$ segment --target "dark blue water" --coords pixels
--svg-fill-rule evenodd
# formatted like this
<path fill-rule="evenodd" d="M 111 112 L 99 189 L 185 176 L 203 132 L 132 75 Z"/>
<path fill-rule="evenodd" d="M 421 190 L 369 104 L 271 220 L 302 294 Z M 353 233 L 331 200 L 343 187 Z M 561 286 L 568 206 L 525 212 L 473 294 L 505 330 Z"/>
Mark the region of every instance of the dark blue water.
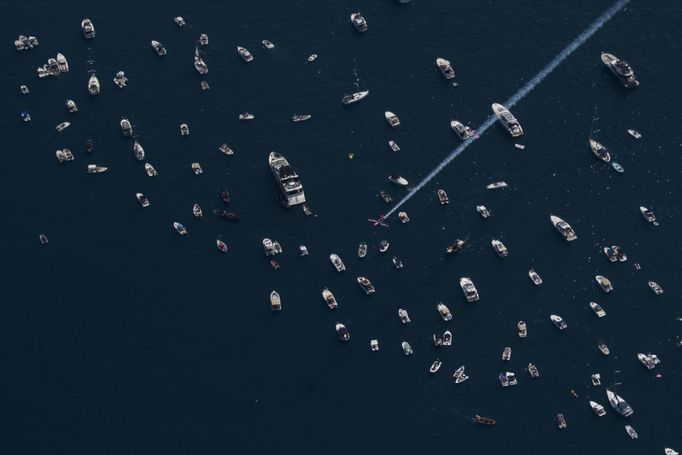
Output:
<path fill-rule="evenodd" d="M 397 2 L 384 0 L 354 4 L 343 2 L 164 2 L 152 6 L 123 0 L 116 6 L 88 2 L 0 3 L 6 18 L 2 32 L 3 162 L 0 173 L 3 207 L 1 247 L 3 261 L 0 335 L 3 453 L 372 453 L 610 453 L 662 453 L 663 447 L 680 448 L 680 302 L 680 151 L 680 3 L 633 1 L 513 109 L 526 131 L 521 152 L 496 125 L 404 206 L 413 221 L 374 229 L 365 220 L 389 209 L 375 195 L 384 188 L 398 198 L 403 190 L 391 187 L 385 177 L 396 171 L 415 184 L 459 143 L 449 128 L 450 117 L 478 126 L 490 113 L 490 103 L 507 99 L 609 6 L 610 1 L 572 2 Z M 280 208 L 266 160 L 271 149 L 283 153 L 300 174 L 315 218 Z M 586 402 L 592 398 L 608 407 L 604 389 L 590 386 L 590 374 L 598 372 L 632 404 L 639 441 L 629 440 L 616 413 L 597 419 Z M 630 61 L 643 84 L 630 92 L 619 85 L 598 59 L 604 49 Z M 192 203 L 199 203 L 206 213 L 221 206 L 216 190 L 227 185 L 242 223 L 236 226 L 214 218 L 191 219 Z M 596 107 L 598 135 L 626 170 L 622 176 L 597 162 L 586 145 Z M 159 177 L 148 179 L 117 123 L 128 115 Z M 208 34 L 209 91 L 203 92 L 191 58 L 200 32 Z M 34 69 L 59 52 L 66 54 L 72 71 L 59 77 L 38 80 Z M 284 247 L 281 270 L 273 271 L 261 248 L 262 237 L 276 238 Z M 565 243 L 548 223 L 550 213 L 560 215 L 575 227 L 579 240 Z M 471 276 L 481 293 L 481 302 L 466 305 L 457 282 L 461 275 Z M 37 35 L 41 46 L 27 53 L 15 53 L 11 43 L 19 33 Z M 458 88 L 441 78 L 433 63 L 438 55 L 453 61 Z M 372 92 L 363 103 L 344 108 L 339 99 L 356 85 Z M 429 337 L 447 327 L 455 333 L 453 347 L 436 351 Z M 623 264 L 609 264 L 600 248 L 620 244 L 630 258 Z M 663 362 L 650 373 L 636 361 L 636 352 L 655 352 Z M 357 34 L 347 20 L 358 7 L 369 22 L 368 33 Z M 444 258 L 444 248 L 456 237 L 468 239 L 468 248 L 456 257 Z M 97 69 L 103 91 L 95 98 L 87 94 L 88 69 Z M 503 390 L 495 379 L 500 371 L 515 371 L 520 385 Z M 592 280 L 598 272 L 612 279 L 616 291 L 605 297 Z M 94 41 L 83 40 L 78 24 L 89 15 L 98 30 Z M 325 285 L 337 295 L 339 309 L 331 313 L 318 294 Z M 362 273 L 376 285 L 377 295 L 365 297 L 354 281 Z M 648 225 L 637 212 L 640 204 L 654 208 L 661 226 Z M 267 296 L 273 288 L 282 294 L 284 311 L 272 315 Z M 76 161 L 58 166 L 53 152 L 66 146 L 76 153 Z M 511 253 L 500 260 L 489 247 L 491 238 L 502 238 Z M 348 325 L 353 340 L 342 345 L 333 330 L 336 320 Z M 496 428 L 476 427 L 469 419 L 477 413 L 498 419 Z M 452 323 L 443 323 L 434 308 L 442 300 L 455 313 Z M 348 271 L 337 275 L 327 258 L 334 251 L 344 258 Z M 464 363 L 471 380 L 455 387 L 450 374 Z M 548 322 L 550 313 L 562 314 L 570 328 L 560 333 Z M 119 91 L 110 80 L 119 69 L 130 77 L 129 87 Z M 391 131 L 382 116 L 386 109 L 399 115 L 403 126 Z M 587 307 L 591 299 L 600 302 L 609 315 L 599 321 Z M 234 52 L 238 44 L 250 48 L 256 59 L 247 65 Z M 163 42 L 169 55 L 159 59 L 148 44 L 152 38 Z M 173 221 L 185 223 L 191 235 L 180 239 L 170 227 Z M 660 282 L 666 293 L 657 298 L 646 286 L 648 278 Z M 526 275 L 533 266 L 546 283 L 535 289 Z M 86 175 L 87 163 L 109 166 L 108 174 Z M 542 377 L 532 381 L 524 371 L 528 361 L 538 365 Z M 522 318 L 529 325 L 528 339 L 518 339 L 515 324 Z M 490 193 L 484 185 L 502 178 L 510 188 Z M 151 207 L 142 210 L 133 195 L 140 190 L 151 199 Z M 438 206 L 435 189 L 447 189 L 451 204 Z M 63 106 L 67 98 L 76 100 L 80 112 L 70 117 Z M 355 258 L 358 241 L 370 243 L 368 258 Z M 483 202 L 494 214 L 483 221 L 474 210 Z M 413 323 L 401 326 L 396 311 L 407 308 Z M 291 114 L 312 112 L 309 122 L 292 124 Z M 230 245 L 226 256 L 214 248 L 218 234 Z M 389 254 L 381 257 L 376 248 L 381 239 L 391 240 Z M 569 428 L 559 432 L 553 418 L 564 412 Z M 436 356 L 444 366 L 434 377 L 426 371 Z M 499 360 L 504 345 L 514 348 L 509 365 Z M 95 140 L 96 151 L 88 157 L 82 147 L 86 138 Z M 216 150 L 225 141 L 237 152 L 228 158 Z M 624 132 L 634 126 L 645 136 L 637 143 Z M 612 350 L 606 359 L 595 348 L 602 339 Z M 34 121 L 23 125 L 17 112 L 29 109 Z M 235 120 L 245 110 L 257 115 L 253 123 Z M 73 124 L 60 136 L 53 127 L 66 119 Z M 406 339 L 415 353 L 406 359 L 399 346 Z M 390 259 L 395 253 L 407 264 L 394 271 Z M 191 136 L 179 137 L 178 124 L 190 124 Z M 182 14 L 189 25 L 180 30 L 171 19 Z M 189 166 L 200 161 L 205 173 L 196 178 Z M 298 257 L 298 244 L 307 244 L 311 256 Z M 368 349 L 372 337 L 382 344 L 378 354 Z M 386 144 L 395 139 L 403 150 L 393 154 Z M 37 234 L 47 233 L 51 245 L 42 248 Z M 272 52 L 261 48 L 262 38 L 277 44 Z M 32 92 L 22 97 L 17 87 L 25 82 Z M 320 55 L 312 65 L 305 62 L 312 52 Z"/>

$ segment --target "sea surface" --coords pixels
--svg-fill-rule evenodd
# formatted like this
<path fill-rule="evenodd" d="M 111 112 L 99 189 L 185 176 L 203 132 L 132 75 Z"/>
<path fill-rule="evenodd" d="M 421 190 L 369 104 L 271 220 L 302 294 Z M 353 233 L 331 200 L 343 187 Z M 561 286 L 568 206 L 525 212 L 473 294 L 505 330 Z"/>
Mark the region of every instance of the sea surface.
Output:
<path fill-rule="evenodd" d="M 490 115 L 490 103 L 506 100 L 612 4 L 608 1 L 411 1 L 290 1 L 2 2 L 2 131 L 0 273 L 0 452 L 4 454 L 264 454 L 449 454 L 453 453 L 662 454 L 664 446 L 682 450 L 681 289 L 681 152 L 679 100 L 682 96 L 681 2 L 634 0 L 512 109 L 526 132 L 517 142 L 496 124 L 403 206 L 412 220 L 404 226 L 391 217 L 388 228 L 371 226 L 366 220 L 391 209 L 376 196 L 384 188 L 397 200 L 407 192 L 385 180 L 395 171 L 415 185 L 460 143 L 449 127 L 451 117 L 476 127 Z M 313 216 L 281 208 L 266 158 L 272 149 L 285 155 L 301 177 Z M 626 91 L 599 60 L 605 50 L 631 62 L 642 85 Z M 633 406 L 635 413 L 627 422 L 609 408 L 604 387 L 592 387 L 590 374 L 598 373 Z M 148 178 L 118 126 L 128 116 L 159 177 Z M 241 223 L 232 225 L 211 215 L 221 186 L 228 187 Z M 626 170 L 622 175 L 595 159 L 587 142 L 591 130 Z M 35 70 L 59 51 L 68 58 L 70 73 L 39 80 Z M 575 228 L 579 240 L 567 244 L 551 227 L 549 214 L 560 215 Z M 211 43 L 201 50 L 210 72 L 203 78 L 192 67 L 194 49 L 200 33 L 207 33 Z M 282 243 L 281 270 L 273 271 L 260 243 L 265 236 Z M 471 276 L 481 295 L 479 303 L 467 304 L 457 283 L 460 276 Z M 19 33 L 39 37 L 39 48 L 16 53 L 12 43 Z M 434 64 L 437 56 L 452 61 L 458 86 L 443 79 Z M 610 264 L 600 250 L 616 243 L 629 255 L 626 263 Z M 435 349 L 430 336 L 447 328 L 455 334 L 452 348 Z M 663 363 L 650 373 L 636 359 L 637 352 L 655 352 Z M 370 89 L 369 98 L 355 105 L 342 107 L 340 97 L 358 89 Z M 361 35 L 349 24 L 349 15 L 358 9 L 367 18 L 369 30 Z M 515 371 L 520 384 L 503 390 L 496 379 L 500 371 Z M 103 88 L 98 96 L 87 95 L 88 71 L 95 69 Z M 58 166 L 53 152 L 66 146 L 75 152 L 76 161 Z M 456 237 L 468 240 L 466 250 L 451 258 L 443 251 Z M 355 283 L 357 275 L 367 275 L 378 291 L 368 298 Z M 91 17 L 98 36 L 89 42 L 81 35 L 80 20 Z M 596 273 L 608 276 L 616 289 L 607 296 L 594 283 Z M 283 311 L 272 314 L 267 296 L 275 288 L 282 295 Z M 657 228 L 641 218 L 638 206 L 652 207 L 661 223 Z M 511 251 L 506 259 L 497 258 L 489 242 L 499 237 Z M 352 340 L 341 344 L 333 330 L 337 320 L 348 326 Z M 333 251 L 344 259 L 348 271 L 338 274 L 327 258 Z M 340 305 L 330 311 L 319 294 L 329 286 Z M 471 379 L 456 387 L 450 375 L 463 364 Z M 475 413 L 497 419 L 494 429 L 471 423 Z M 570 327 L 562 333 L 551 326 L 549 314 L 560 314 Z M 403 125 L 392 130 L 383 118 L 386 109 L 397 113 Z M 235 52 L 237 44 L 249 48 L 256 59 L 246 65 Z M 587 404 L 591 398 L 607 407 L 607 415 L 598 419 Z M 169 54 L 160 59 L 149 46 L 151 38 L 163 42 Z M 446 324 L 435 310 L 441 300 L 455 316 Z M 588 308 L 590 300 L 599 302 L 609 314 L 600 320 Z M 131 78 L 122 91 L 111 80 L 120 69 Z M 109 167 L 107 174 L 86 175 L 89 162 Z M 484 185 L 504 179 L 510 188 L 491 193 Z M 533 266 L 545 283 L 535 288 L 526 274 Z M 451 203 L 440 207 L 434 191 L 446 189 Z M 184 222 L 190 235 L 180 239 L 171 222 Z M 666 291 L 657 298 L 646 285 L 652 278 Z M 517 338 L 517 321 L 528 323 L 528 339 Z M 474 209 L 484 203 L 494 214 L 484 221 Z M 152 206 L 142 210 L 134 193 L 146 193 Z M 355 257 L 359 241 L 369 242 L 365 260 Z M 533 381 L 524 369 L 532 361 L 542 375 Z M 69 97 L 79 105 L 76 115 L 67 114 L 64 103 Z M 312 113 L 309 122 L 291 123 L 293 113 Z M 229 158 L 216 150 L 225 141 L 237 152 Z M 408 309 L 412 323 L 401 325 L 397 308 Z M 191 219 L 194 202 L 204 209 L 204 220 Z M 558 430 L 555 413 L 565 414 L 569 428 Z M 427 373 L 435 357 L 444 362 L 437 375 Z M 632 442 L 623 427 L 630 422 L 640 437 Z M 230 246 L 226 256 L 215 248 L 217 236 Z M 511 363 L 499 358 L 505 345 L 513 348 Z M 382 238 L 392 243 L 385 256 L 376 250 Z M 606 341 L 612 354 L 604 358 L 595 346 Z M 406 358 L 399 345 L 406 339 L 415 353 Z M 256 114 L 253 122 L 236 121 L 244 110 Z M 200 161 L 204 174 L 195 177 L 189 165 Z M 390 263 L 395 254 L 406 264 L 399 272 Z M 67 119 L 72 125 L 60 135 L 53 128 Z M 182 138 L 177 127 L 186 121 L 192 134 Z M 96 149 L 89 157 L 82 146 L 89 137 Z M 641 141 L 626 135 L 629 127 L 642 131 Z M 34 120 L 25 125 L 18 116 L 27 109 Z M 270 52 L 260 45 L 264 38 L 277 44 Z M 391 138 L 402 148 L 395 154 L 386 144 Z M 185 29 L 172 22 L 177 14 L 185 17 Z M 380 352 L 368 349 L 372 338 L 379 339 Z M 41 232 L 50 237 L 48 247 L 37 241 Z M 311 251 L 306 258 L 297 253 L 302 243 Z M 29 85 L 30 95 L 19 94 L 20 84 Z"/>

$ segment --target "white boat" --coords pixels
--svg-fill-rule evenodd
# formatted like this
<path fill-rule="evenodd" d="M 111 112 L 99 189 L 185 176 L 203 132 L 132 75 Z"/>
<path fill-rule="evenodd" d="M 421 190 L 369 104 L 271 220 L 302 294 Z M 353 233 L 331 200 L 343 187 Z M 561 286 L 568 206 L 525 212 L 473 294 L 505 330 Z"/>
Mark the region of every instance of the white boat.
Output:
<path fill-rule="evenodd" d="M 254 115 L 247 112 L 244 113 L 240 114 L 239 113 L 238 119 L 244 121 L 252 120 L 256 117 Z"/>
<path fill-rule="evenodd" d="M 217 239 L 216 240 L 216 246 L 220 252 L 227 253 L 228 249 L 227 244 L 222 241 L 223 240 Z"/>
<path fill-rule="evenodd" d="M 190 134 L 190 130 L 189 129 L 188 124 L 184 123 L 180 125 L 180 132 L 181 136 L 187 136 Z"/>
<path fill-rule="evenodd" d="M 191 165 L 191 167 L 195 175 L 199 175 L 203 173 L 203 170 L 199 162 L 193 162 Z"/>
<path fill-rule="evenodd" d="M 295 122 L 302 122 L 308 120 L 313 116 L 309 114 L 294 114 L 292 117 L 292 121 Z"/>
<path fill-rule="evenodd" d="M 271 49 L 275 48 L 275 46 L 271 41 L 267 40 L 262 40 L 262 42 L 263 46 L 267 49 Z"/>
<path fill-rule="evenodd" d="M 405 211 L 402 211 L 398 213 L 398 218 L 400 219 L 401 223 L 406 224 L 410 221 L 410 219 L 408 215 Z"/>
<path fill-rule="evenodd" d="M 449 330 L 445 330 L 442 337 L 441 345 L 444 346 L 451 346 L 453 337 L 452 332 Z"/>
<path fill-rule="evenodd" d="M 350 336 L 349 332 L 347 328 L 344 324 L 340 323 L 337 322 L 335 325 L 335 329 L 340 340 L 346 342 L 350 341 Z"/>
<path fill-rule="evenodd" d="M 404 187 L 408 185 L 408 181 L 403 177 L 397 174 L 391 174 L 388 178 L 389 181 L 399 186 L 400 186 Z"/>
<path fill-rule="evenodd" d="M 679 455 L 679 453 L 673 449 L 671 448 L 664 448 L 664 451 L 665 455 Z"/>
<path fill-rule="evenodd" d="M 625 429 L 627 433 L 631 438 L 632 439 L 637 439 L 638 437 L 638 435 L 634 428 L 630 425 L 625 425 Z"/>
<path fill-rule="evenodd" d="M 570 225 L 565 221 L 559 217 L 554 215 L 550 215 L 550 220 L 557 231 L 564 237 L 566 241 L 573 241 L 577 239 L 577 235 Z"/>
<path fill-rule="evenodd" d="M 649 370 L 654 369 L 659 363 L 660 365 L 660 360 L 656 354 L 652 354 L 650 353 L 646 354 L 642 353 L 638 353 L 637 356 L 638 360 Z"/>
<path fill-rule="evenodd" d="M 61 150 L 57 150 L 55 153 L 57 159 L 59 163 L 62 163 L 72 161 L 75 159 L 73 154 L 72 153 L 69 148 L 65 148 Z"/>
<path fill-rule="evenodd" d="M 152 39 L 151 44 L 151 45 L 154 50 L 159 56 L 163 56 L 167 54 L 167 50 L 166 49 L 160 42 L 153 40 Z"/>
<path fill-rule="evenodd" d="M 540 374 L 538 369 L 533 363 L 529 363 L 527 369 L 531 378 L 538 378 Z"/>
<path fill-rule="evenodd" d="M 455 382 L 455 384 L 459 384 L 465 381 L 470 378 L 465 373 L 465 367 L 466 366 L 462 365 L 453 373 L 453 378 Z"/>
<path fill-rule="evenodd" d="M 249 50 L 243 47 L 239 46 L 237 46 L 237 51 L 244 61 L 249 62 L 253 60 L 253 57 Z"/>
<path fill-rule="evenodd" d="M 107 171 L 109 167 L 99 166 L 95 164 L 89 164 L 87 167 L 87 173 L 93 174 L 96 173 L 102 173 Z"/>
<path fill-rule="evenodd" d="M 491 190 L 505 188 L 509 185 L 506 182 L 502 181 L 498 181 L 491 183 L 486 186 L 487 189 Z"/>
<path fill-rule="evenodd" d="M 55 127 L 56 131 L 61 133 L 63 131 L 70 126 L 70 122 L 63 122 L 59 124 Z"/>
<path fill-rule="evenodd" d="M 610 353 L 610 351 L 608 347 L 605 343 L 601 342 L 597 346 L 599 350 L 604 356 L 608 356 Z"/>
<path fill-rule="evenodd" d="M 229 156 L 234 155 L 234 151 L 225 143 L 224 143 L 219 146 L 218 150 L 222 153 Z"/>
<path fill-rule="evenodd" d="M 399 318 L 403 324 L 406 324 L 411 322 L 407 310 L 401 308 L 398 310 L 398 314 Z"/>
<path fill-rule="evenodd" d="M 81 26 L 83 34 L 86 39 L 90 39 L 94 38 L 96 34 L 94 25 L 93 25 L 92 21 L 88 18 L 84 18 L 81 23 Z"/>
<path fill-rule="evenodd" d="M 389 140 L 388 143 L 390 148 L 395 152 L 400 151 L 400 148 L 396 142 L 392 140 Z"/>
<path fill-rule="evenodd" d="M 589 404 L 592 409 L 596 414 L 596 415 L 600 417 L 605 415 L 607 413 L 606 412 L 603 406 L 598 403 L 594 401 L 589 401 Z"/>
<path fill-rule="evenodd" d="M 498 379 L 502 387 L 506 387 L 513 386 L 517 384 L 517 380 L 514 373 L 512 372 L 503 372 L 498 375 Z"/>
<path fill-rule="evenodd" d="M 648 283 L 649 288 L 657 295 L 659 295 L 663 293 L 663 289 L 662 288 L 659 284 L 655 282 L 650 280 Z"/>
<path fill-rule="evenodd" d="M 307 62 L 311 63 L 315 61 L 318 57 L 318 55 L 314 53 L 307 58 Z"/>
<path fill-rule="evenodd" d="M 358 32 L 364 32 L 368 29 L 367 23 L 364 17 L 362 16 L 360 12 L 355 12 L 350 15 L 350 18 L 351 22 Z"/>
<path fill-rule="evenodd" d="M 65 103 L 67 110 L 70 113 L 74 113 L 78 111 L 77 105 L 76 104 L 73 100 L 69 99 L 67 99 Z"/>
<path fill-rule="evenodd" d="M 487 207 L 483 205 L 477 205 L 476 208 L 477 212 L 485 219 L 490 217 L 491 215 L 491 213 Z"/>
<path fill-rule="evenodd" d="M 400 121 L 398 117 L 393 113 L 389 111 L 385 111 L 385 117 L 387 121 L 391 127 L 396 127 L 400 125 Z"/>
<path fill-rule="evenodd" d="M 394 268 L 398 269 L 398 270 L 403 268 L 404 266 L 404 265 L 401 259 L 396 256 L 395 255 L 392 259 L 392 262 L 394 266 Z"/>
<path fill-rule="evenodd" d="M 188 234 L 188 232 L 186 228 L 180 223 L 178 222 L 174 222 L 173 225 L 174 228 L 179 235 L 183 236 Z"/>
<path fill-rule="evenodd" d="M 94 70 L 93 70 L 88 82 L 88 90 L 90 95 L 96 95 L 100 93 L 100 84 L 98 79 Z"/>
<path fill-rule="evenodd" d="M 279 293 L 277 291 L 273 290 L 270 294 L 271 311 L 280 311 L 282 307 Z"/>
<path fill-rule="evenodd" d="M 346 268 L 343 262 L 340 257 L 336 254 L 332 253 L 329 257 L 333 265 L 338 272 L 342 272 L 346 270 Z"/>
<path fill-rule="evenodd" d="M 309 252 L 306 246 L 304 245 L 299 245 L 300 256 L 305 256 L 309 255 Z"/>
<path fill-rule="evenodd" d="M 148 198 L 142 193 L 136 193 L 136 197 L 138 201 L 144 209 L 150 205 Z"/>
<path fill-rule="evenodd" d="M 608 294 L 609 293 L 613 290 L 613 286 L 610 280 L 604 276 L 600 275 L 596 275 L 595 278 L 596 281 L 603 291 Z"/>
<path fill-rule="evenodd" d="M 518 335 L 521 338 L 526 338 L 527 336 L 527 326 L 525 322 L 524 321 L 520 321 L 517 323 Z"/>
<path fill-rule="evenodd" d="M 473 283 L 471 279 L 467 277 L 461 277 L 459 283 L 466 298 L 468 302 L 474 302 L 479 300 L 479 295 L 476 288 Z"/>
<path fill-rule="evenodd" d="M 568 327 L 564 320 L 560 316 L 552 314 L 550 317 L 551 322 L 560 330 L 564 330 Z"/>
<path fill-rule="evenodd" d="M 145 163 L 145 170 L 147 174 L 149 177 L 153 177 L 157 175 L 157 171 L 155 169 L 151 164 L 147 163 Z"/>
<path fill-rule="evenodd" d="M 368 96 L 369 92 L 369 90 L 364 91 L 356 92 L 352 94 L 347 94 L 343 96 L 342 101 L 343 104 L 346 105 L 352 104 L 360 101 Z"/>
<path fill-rule="evenodd" d="M 458 136 L 463 141 L 472 137 L 476 136 L 476 131 L 468 126 L 466 126 L 457 120 L 452 119 L 450 123 L 451 128 Z"/>
<path fill-rule="evenodd" d="M 413 351 L 409 343 L 405 341 L 404 340 L 401 344 L 403 350 L 405 355 L 408 356 L 412 354 L 413 352 Z"/>
<path fill-rule="evenodd" d="M 502 360 L 505 361 L 510 361 L 512 353 L 512 351 L 511 347 L 505 347 L 502 354 Z"/>
<path fill-rule="evenodd" d="M 603 309 L 598 303 L 594 302 L 589 302 L 590 307 L 596 315 L 600 318 L 606 316 L 606 312 Z"/>
<path fill-rule="evenodd" d="M 441 205 L 445 205 L 449 203 L 449 198 L 445 190 L 441 189 L 437 189 L 437 195 L 439 202 Z"/>
<path fill-rule="evenodd" d="M 335 309 L 339 306 L 338 305 L 337 301 L 332 293 L 328 288 L 324 288 L 321 293 L 324 300 L 330 309 Z"/>
<path fill-rule="evenodd" d="M 589 141 L 590 147 L 595 156 L 601 160 L 607 163 L 611 162 L 611 157 L 609 152 L 607 148 L 597 141 L 590 138 Z"/>
<path fill-rule="evenodd" d="M 379 343 L 377 339 L 373 339 L 371 340 L 370 341 L 370 345 L 371 351 L 373 351 L 374 352 L 379 350 Z"/>
<path fill-rule="evenodd" d="M 132 136 L 133 132 L 132 126 L 129 120 L 125 118 L 122 118 L 120 122 L 120 127 L 123 135 L 126 136 Z"/>
<path fill-rule="evenodd" d="M 432 374 L 436 373 L 441 367 L 442 366 L 442 362 L 438 359 L 435 359 L 431 366 L 430 365 L 429 372 Z"/>
<path fill-rule="evenodd" d="M 591 381 L 594 387 L 602 385 L 601 384 L 601 378 L 599 373 L 596 373 L 591 375 Z"/>
<path fill-rule="evenodd" d="M 447 79 L 452 79 L 455 77 L 455 73 L 452 67 L 451 62 L 445 59 L 441 58 L 436 58 L 436 64 L 442 75 Z"/>
<path fill-rule="evenodd" d="M 209 40 L 207 34 L 201 34 L 199 38 L 199 43 L 203 46 L 205 46 L 209 44 Z"/>
<path fill-rule="evenodd" d="M 630 136 L 636 139 L 640 139 L 642 136 L 640 132 L 636 130 L 632 129 L 628 129 L 627 131 Z"/>
<path fill-rule="evenodd" d="M 375 293 L 375 289 L 370 280 L 363 276 L 359 276 L 356 280 L 360 286 L 368 296 Z"/>
<path fill-rule="evenodd" d="M 533 269 L 531 269 L 533 268 L 529 269 L 528 274 L 530 278 L 534 285 L 538 286 L 542 284 L 543 283 L 542 279 L 538 273 Z"/>
<path fill-rule="evenodd" d="M 203 212 L 199 204 L 195 203 L 192 209 L 193 217 L 198 220 L 202 218 L 203 216 Z"/>
<path fill-rule="evenodd" d="M 195 46 L 194 66 L 196 70 L 199 74 L 203 75 L 208 73 L 208 67 L 207 65 L 200 56 L 199 50 Z"/>
<path fill-rule="evenodd" d="M 657 223 L 656 217 L 653 211 L 647 207 L 641 206 L 639 208 L 642 215 L 646 220 L 656 226 L 658 226 L 658 221 Z"/>
<path fill-rule="evenodd" d="M 56 60 L 57 66 L 60 72 L 69 72 L 69 66 L 67 60 L 63 54 L 59 53 L 58 53 L 55 60 Z"/>
<path fill-rule="evenodd" d="M 508 255 L 508 250 L 504 244 L 499 240 L 495 239 L 493 239 L 491 243 L 493 248 L 500 257 L 507 257 Z"/>
<path fill-rule="evenodd" d="M 437 309 L 440 315 L 444 321 L 448 321 L 452 320 L 452 315 L 450 311 L 446 305 L 441 302 L 440 301 L 437 305 Z"/>
<path fill-rule="evenodd" d="M 143 161 L 145 158 L 145 153 L 144 149 L 140 143 L 134 140 L 133 149 L 135 157 L 138 161 Z"/>

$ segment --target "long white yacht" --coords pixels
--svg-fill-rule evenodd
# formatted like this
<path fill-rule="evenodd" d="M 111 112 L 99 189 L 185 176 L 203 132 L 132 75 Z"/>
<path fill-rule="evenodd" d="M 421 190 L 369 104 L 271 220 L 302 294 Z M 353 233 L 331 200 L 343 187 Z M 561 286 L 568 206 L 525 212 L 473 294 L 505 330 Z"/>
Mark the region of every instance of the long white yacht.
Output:
<path fill-rule="evenodd" d="M 459 283 L 466 298 L 468 302 L 474 302 L 479 300 L 479 295 L 477 290 L 471 279 L 467 277 L 461 277 Z"/>
<path fill-rule="evenodd" d="M 512 137 L 519 137 L 523 135 L 523 129 L 518 121 L 511 113 L 506 107 L 501 104 L 497 103 L 492 103 L 492 109 L 495 114 L 500 122 L 507 130 Z"/>

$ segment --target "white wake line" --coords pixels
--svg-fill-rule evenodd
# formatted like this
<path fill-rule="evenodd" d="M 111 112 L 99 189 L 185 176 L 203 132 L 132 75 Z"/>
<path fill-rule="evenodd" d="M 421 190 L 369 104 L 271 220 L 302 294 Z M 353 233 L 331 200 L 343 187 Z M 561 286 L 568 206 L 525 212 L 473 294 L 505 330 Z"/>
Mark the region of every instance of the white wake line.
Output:
<path fill-rule="evenodd" d="M 609 8 L 562 50 L 540 71 L 504 103 L 507 108 L 511 108 L 525 97 L 577 49 L 591 37 L 631 0 L 619 0 Z M 409 191 L 390 211 L 385 214 L 385 218 L 389 217 L 428 183 L 454 159 L 463 152 L 491 126 L 496 122 L 496 115 L 490 115 L 477 129 L 477 136 L 462 143 L 454 150 L 440 163 L 416 186 Z"/>

